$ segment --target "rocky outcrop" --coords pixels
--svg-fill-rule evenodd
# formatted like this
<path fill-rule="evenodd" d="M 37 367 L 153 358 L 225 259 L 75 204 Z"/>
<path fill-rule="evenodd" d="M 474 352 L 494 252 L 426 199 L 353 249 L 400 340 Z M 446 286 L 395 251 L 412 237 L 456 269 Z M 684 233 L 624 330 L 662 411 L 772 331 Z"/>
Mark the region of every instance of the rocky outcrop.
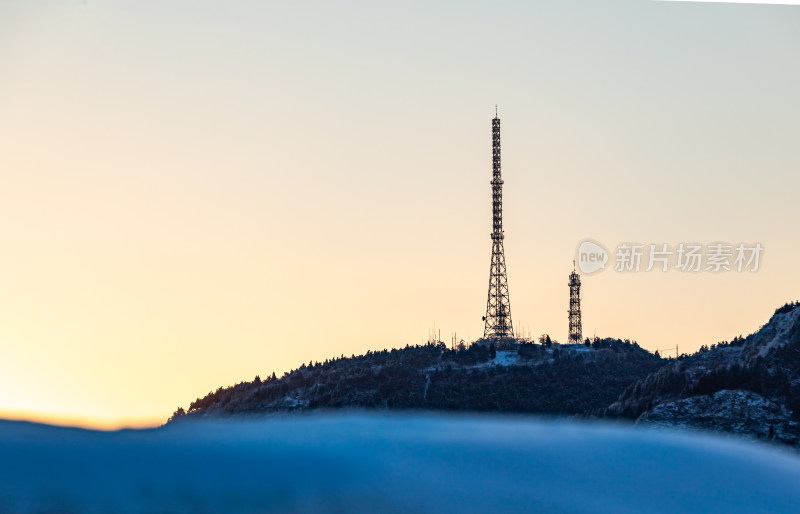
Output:
<path fill-rule="evenodd" d="M 799 439 L 800 427 L 786 406 L 772 401 L 751 391 L 737 390 L 723 390 L 710 395 L 699 395 L 675 401 L 662 403 L 642 414 L 637 420 L 636 424 L 654 426 L 728 432 L 749 437 L 770 440 L 792 445 L 797 445 Z"/>
<path fill-rule="evenodd" d="M 769 439 L 795 445 L 799 445 L 798 417 L 800 413 L 800 304 L 794 302 L 777 309 L 769 322 L 752 335 L 705 347 L 691 356 L 684 355 L 628 387 L 619 398 L 601 414 L 608 416 L 634 419 L 644 423 L 730 432 L 760 439 Z"/>

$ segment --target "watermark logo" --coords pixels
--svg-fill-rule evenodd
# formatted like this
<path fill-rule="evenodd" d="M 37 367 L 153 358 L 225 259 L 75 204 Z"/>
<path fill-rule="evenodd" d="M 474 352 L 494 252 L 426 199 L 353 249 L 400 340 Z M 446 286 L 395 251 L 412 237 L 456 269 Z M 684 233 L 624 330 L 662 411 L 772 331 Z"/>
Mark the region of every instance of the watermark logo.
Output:
<path fill-rule="evenodd" d="M 690 243 L 669 244 L 663 243 L 654 244 L 622 243 L 615 248 L 613 269 L 617 272 L 648 272 L 655 271 L 666 272 L 672 270 L 695 273 L 702 272 L 718 273 L 729 272 L 755 272 L 759 270 L 764 249 L 760 243 L 743 243 L 733 244 L 721 242 L 709 243 L 711 244 Z M 605 268 L 610 255 L 601 244 L 589 240 L 585 240 L 578 244 L 576 264 L 582 273 L 589 274 Z"/>
<path fill-rule="evenodd" d="M 579 244 L 577 254 L 577 265 L 582 274 L 590 274 L 605 268 L 609 259 L 609 255 L 606 249 L 596 242 L 589 240 L 585 240 Z"/>

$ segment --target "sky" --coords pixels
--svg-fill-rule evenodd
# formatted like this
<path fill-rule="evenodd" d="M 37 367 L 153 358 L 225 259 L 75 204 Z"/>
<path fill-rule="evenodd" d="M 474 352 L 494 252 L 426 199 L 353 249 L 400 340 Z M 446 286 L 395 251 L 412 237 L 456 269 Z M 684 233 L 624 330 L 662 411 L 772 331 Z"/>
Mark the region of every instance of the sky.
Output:
<path fill-rule="evenodd" d="M 800 125 L 800 6 L 641 1 L 579 2 L 251 2 L 9 1 L 0 2 L 0 416 L 105 428 L 160 424 L 176 409 L 213 389 L 337 356 L 423 343 L 434 326 L 448 345 L 453 334 L 468 341 L 482 336 L 491 248 L 491 121 L 497 104 L 502 124 L 505 241 L 512 319 L 526 333 L 567 339 L 568 278 L 577 246 L 587 238 L 613 251 L 618 244 L 759 243 L 765 248 L 757 273 L 615 272 L 611 267 L 582 278 L 583 334 L 633 339 L 650 350 L 679 346 L 681 353 L 757 330 L 779 305 L 800 298 L 799 242 L 796 236 Z"/>

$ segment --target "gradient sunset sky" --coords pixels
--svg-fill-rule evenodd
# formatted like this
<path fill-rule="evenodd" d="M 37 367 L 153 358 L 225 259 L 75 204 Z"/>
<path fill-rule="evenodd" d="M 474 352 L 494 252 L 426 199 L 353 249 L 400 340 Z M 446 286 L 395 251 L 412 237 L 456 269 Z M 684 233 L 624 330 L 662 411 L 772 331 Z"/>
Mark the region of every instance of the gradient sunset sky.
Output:
<path fill-rule="evenodd" d="M 174 409 L 218 387 L 336 356 L 422 343 L 435 323 L 445 340 L 482 336 L 490 256 L 491 121 L 496 103 L 502 120 L 506 255 L 514 324 L 566 340 L 567 280 L 577 244 L 586 237 L 603 243 L 760 242 L 765 249 L 758 273 L 601 273 L 583 278 L 584 334 L 634 339 L 650 350 L 676 345 L 683 351 L 755 331 L 780 304 L 800 298 L 800 241 L 797 228 L 800 175 L 800 7 L 657 2 L 429 2 L 10 1 L 0 2 L 0 416 L 105 427 L 162 423 Z"/>

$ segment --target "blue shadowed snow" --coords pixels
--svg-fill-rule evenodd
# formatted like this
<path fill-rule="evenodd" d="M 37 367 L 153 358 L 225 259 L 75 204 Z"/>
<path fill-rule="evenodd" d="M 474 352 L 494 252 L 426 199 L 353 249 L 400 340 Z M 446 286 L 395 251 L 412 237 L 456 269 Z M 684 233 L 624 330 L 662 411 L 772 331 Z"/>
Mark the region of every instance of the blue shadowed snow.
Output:
<path fill-rule="evenodd" d="M 61 512 L 489 512 L 724 512 L 729 513 L 800 512 L 800 457 L 765 445 L 705 435 L 640 429 L 636 427 L 497 417 L 410 415 L 327 414 L 245 421 L 208 421 L 179 423 L 153 430 L 130 430 L 108 433 L 6 421 L 0 421 L 0 512 L 56 511 Z"/>

